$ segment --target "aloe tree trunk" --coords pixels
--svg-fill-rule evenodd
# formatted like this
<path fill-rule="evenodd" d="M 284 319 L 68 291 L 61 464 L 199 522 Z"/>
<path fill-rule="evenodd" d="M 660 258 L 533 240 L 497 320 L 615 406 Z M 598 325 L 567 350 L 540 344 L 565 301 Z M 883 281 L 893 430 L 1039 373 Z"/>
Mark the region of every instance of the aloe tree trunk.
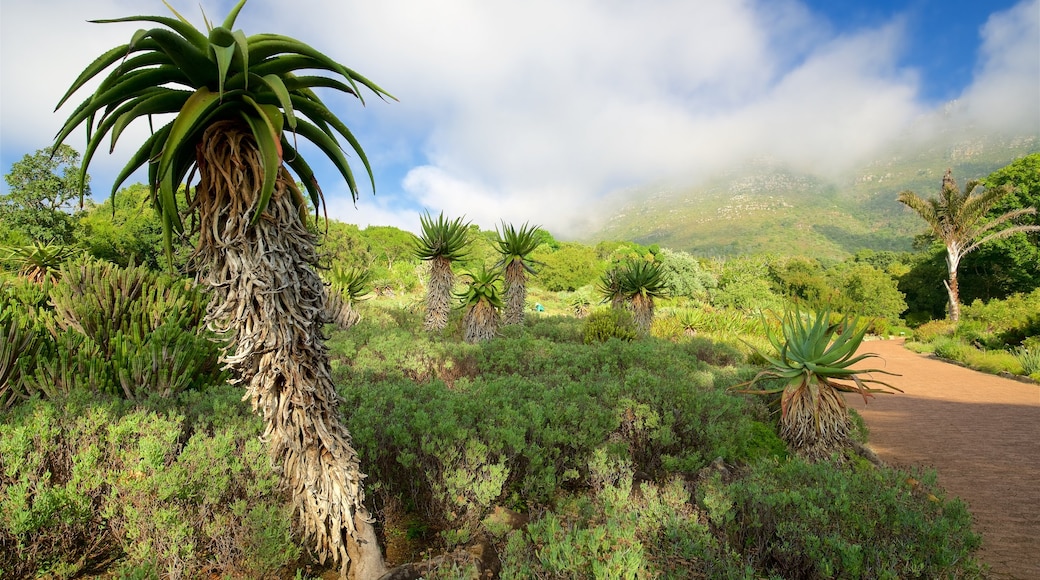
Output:
<path fill-rule="evenodd" d="M 653 298 L 641 294 L 637 294 L 631 298 L 629 303 L 636 325 L 640 333 L 644 335 L 649 334 L 653 319 L 654 313 L 654 309 Z"/>
<path fill-rule="evenodd" d="M 443 330 L 447 325 L 448 318 L 451 311 L 451 301 L 455 278 L 451 268 L 451 262 L 447 257 L 439 256 L 430 261 L 430 279 L 427 294 L 427 309 L 424 324 L 425 330 Z"/>
<path fill-rule="evenodd" d="M 506 305 L 504 323 L 508 325 L 524 323 L 524 310 L 526 302 L 526 274 L 522 260 L 514 258 L 505 268 L 505 291 Z"/>
<path fill-rule="evenodd" d="M 464 316 L 464 340 L 469 343 L 476 343 L 491 340 L 497 333 L 500 320 L 498 309 L 486 299 L 482 299 L 468 307 Z"/>
<path fill-rule="evenodd" d="M 779 433 L 782 439 L 788 442 L 797 454 L 812 461 L 824 460 L 848 446 L 851 439 L 851 423 L 844 397 L 839 391 L 832 387 L 828 381 L 814 377 L 800 387 L 787 403 L 781 418 Z"/>
<path fill-rule="evenodd" d="M 269 206 L 255 225 L 250 223 L 262 183 L 261 158 L 247 127 L 234 122 L 217 122 L 205 132 L 199 151 L 200 184 L 195 192 L 200 214 L 200 241 L 193 258 L 200 280 L 214 292 L 207 316 L 209 327 L 231 339 L 222 359 L 234 377 L 231 382 L 242 385 L 254 409 L 265 421 L 264 437 L 273 463 L 280 468 L 282 480 L 289 488 L 302 532 L 321 563 L 339 563 L 342 576 L 358 580 L 378 579 L 386 569 L 364 498 L 359 459 L 338 411 L 340 400 L 332 381 L 322 329 L 325 319 L 325 287 L 316 273 L 315 236 L 304 227 L 296 199 L 301 195 L 283 168 Z"/>

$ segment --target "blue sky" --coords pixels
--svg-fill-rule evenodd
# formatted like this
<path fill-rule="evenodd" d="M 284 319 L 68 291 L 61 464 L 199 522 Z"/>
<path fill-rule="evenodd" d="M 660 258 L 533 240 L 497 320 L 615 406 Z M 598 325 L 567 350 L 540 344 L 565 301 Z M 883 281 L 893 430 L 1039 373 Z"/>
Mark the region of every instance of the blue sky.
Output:
<path fill-rule="evenodd" d="M 741 0 L 709 2 L 682 0 L 441 0 L 343 0 L 250 0 L 236 24 L 247 33 L 276 32 L 300 38 L 372 79 L 401 100 L 388 103 L 370 97 L 365 108 L 350 100 L 329 97 L 329 103 L 357 134 L 376 172 L 376 196 L 365 187 L 356 208 L 332 166 L 312 158 L 333 217 L 358 225 L 385 224 L 416 230 L 420 210 L 466 216 L 487 229 L 502 221 L 539 223 L 564 238 L 586 225 L 593 210 L 606 196 L 650 183 L 673 182 L 693 184 L 750 159 L 770 158 L 796 169 L 833 174 L 856 167 L 897 142 L 923 138 L 959 123 L 987 134 L 1010 133 L 1040 136 L 1040 0 L 974 2 L 929 0 L 863 2 L 814 0 Z M 86 19 L 167 13 L 160 0 L 0 0 L 0 168 L 5 174 L 20 156 L 46 146 L 72 107 L 53 113 L 52 108 L 79 71 L 103 51 L 127 41 L 138 25 L 88 24 Z M 89 169 L 96 198 L 106 197 L 112 178 L 148 130 L 143 123 L 125 133 L 114 154 L 99 153 Z M 170 0 L 171 4 L 199 26 L 203 24 L 197 0 Z M 211 19 L 222 19 L 231 4 L 228 0 L 203 0 L 200 5 Z M 85 137 L 79 133 L 67 142 L 82 151 Z"/>

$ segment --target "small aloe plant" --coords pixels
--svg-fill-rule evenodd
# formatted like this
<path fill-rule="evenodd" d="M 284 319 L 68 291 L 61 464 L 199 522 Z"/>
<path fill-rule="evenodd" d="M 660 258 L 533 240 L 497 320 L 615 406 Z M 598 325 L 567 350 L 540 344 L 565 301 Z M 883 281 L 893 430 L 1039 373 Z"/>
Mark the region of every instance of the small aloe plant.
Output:
<path fill-rule="evenodd" d="M 851 422 L 842 392 L 858 393 L 866 400 L 874 394 L 892 392 L 870 386 L 879 385 L 901 392 L 898 388 L 879 380 L 866 377 L 869 373 L 895 374 L 879 369 L 851 368 L 863 360 L 880 357 L 872 353 L 856 354 L 865 336 L 867 326 L 859 324 L 858 318 L 845 316 L 838 324 L 831 323 L 831 312 L 824 310 L 813 315 L 804 314 L 796 308 L 786 312 L 780 320 L 780 337 L 769 324 L 764 324 L 767 337 L 778 354 L 770 355 L 749 344 L 771 366 L 760 372 L 751 380 L 736 387 L 754 387 L 766 378 L 779 381 L 780 385 L 738 391 L 745 393 L 780 396 L 780 435 L 799 455 L 812 460 L 825 459 L 851 445 Z"/>
<path fill-rule="evenodd" d="M 340 268 L 335 268 L 327 274 L 330 284 L 327 300 L 326 310 L 331 322 L 344 331 L 361 321 L 361 314 L 354 308 L 354 304 L 370 293 L 369 282 L 371 275 L 370 271 L 354 268 L 347 270 Z"/>
<path fill-rule="evenodd" d="M 478 271 L 465 274 L 468 279 L 467 289 L 462 293 L 457 295 L 465 309 L 464 318 L 465 334 L 464 338 L 466 342 L 475 343 L 489 340 L 496 335 L 501 321 L 500 311 L 505 305 L 502 300 L 499 287 L 502 279 L 502 273 L 497 270 L 489 270 L 483 267 Z"/>

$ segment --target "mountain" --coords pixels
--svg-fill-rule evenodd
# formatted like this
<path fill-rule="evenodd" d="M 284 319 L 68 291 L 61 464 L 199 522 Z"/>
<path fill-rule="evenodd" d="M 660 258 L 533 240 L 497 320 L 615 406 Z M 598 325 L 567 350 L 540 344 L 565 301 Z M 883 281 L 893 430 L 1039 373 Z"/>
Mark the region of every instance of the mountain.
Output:
<path fill-rule="evenodd" d="M 768 160 L 758 160 L 719 174 L 693 187 L 670 184 L 627 190 L 618 194 L 614 203 L 608 202 L 597 226 L 582 236 L 583 241 L 628 240 L 688 251 L 699 256 L 730 256 L 752 253 L 769 253 L 841 259 L 860 249 L 909 251 L 915 235 L 923 232 L 923 224 L 918 217 L 895 200 L 899 192 L 909 189 L 929 198 L 937 193 L 944 171 L 949 167 L 962 188 L 967 180 L 982 178 L 1020 157 L 1040 151 L 1040 139 L 1033 135 L 1015 138 L 962 138 L 948 140 L 946 144 L 903 145 L 866 165 L 835 177 L 800 172 Z"/>

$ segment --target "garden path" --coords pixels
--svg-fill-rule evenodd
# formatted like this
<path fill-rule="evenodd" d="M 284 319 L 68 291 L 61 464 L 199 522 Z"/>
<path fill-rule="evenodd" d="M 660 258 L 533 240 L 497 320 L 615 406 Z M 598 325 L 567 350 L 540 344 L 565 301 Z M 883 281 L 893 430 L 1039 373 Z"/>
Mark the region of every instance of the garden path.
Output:
<path fill-rule="evenodd" d="M 849 405 L 860 413 L 870 430 L 869 445 L 884 462 L 901 467 L 917 466 L 936 469 L 940 486 L 967 503 L 983 540 L 979 558 L 990 565 L 993 579 L 1040 580 L 1040 386 L 975 371 L 906 350 L 901 340 L 866 342 L 859 351 L 880 354 L 884 363 L 872 358 L 859 364 L 901 374 L 897 377 L 874 376 L 902 389 L 904 394 L 878 395 L 867 404 L 857 395 L 846 395 Z"/>

